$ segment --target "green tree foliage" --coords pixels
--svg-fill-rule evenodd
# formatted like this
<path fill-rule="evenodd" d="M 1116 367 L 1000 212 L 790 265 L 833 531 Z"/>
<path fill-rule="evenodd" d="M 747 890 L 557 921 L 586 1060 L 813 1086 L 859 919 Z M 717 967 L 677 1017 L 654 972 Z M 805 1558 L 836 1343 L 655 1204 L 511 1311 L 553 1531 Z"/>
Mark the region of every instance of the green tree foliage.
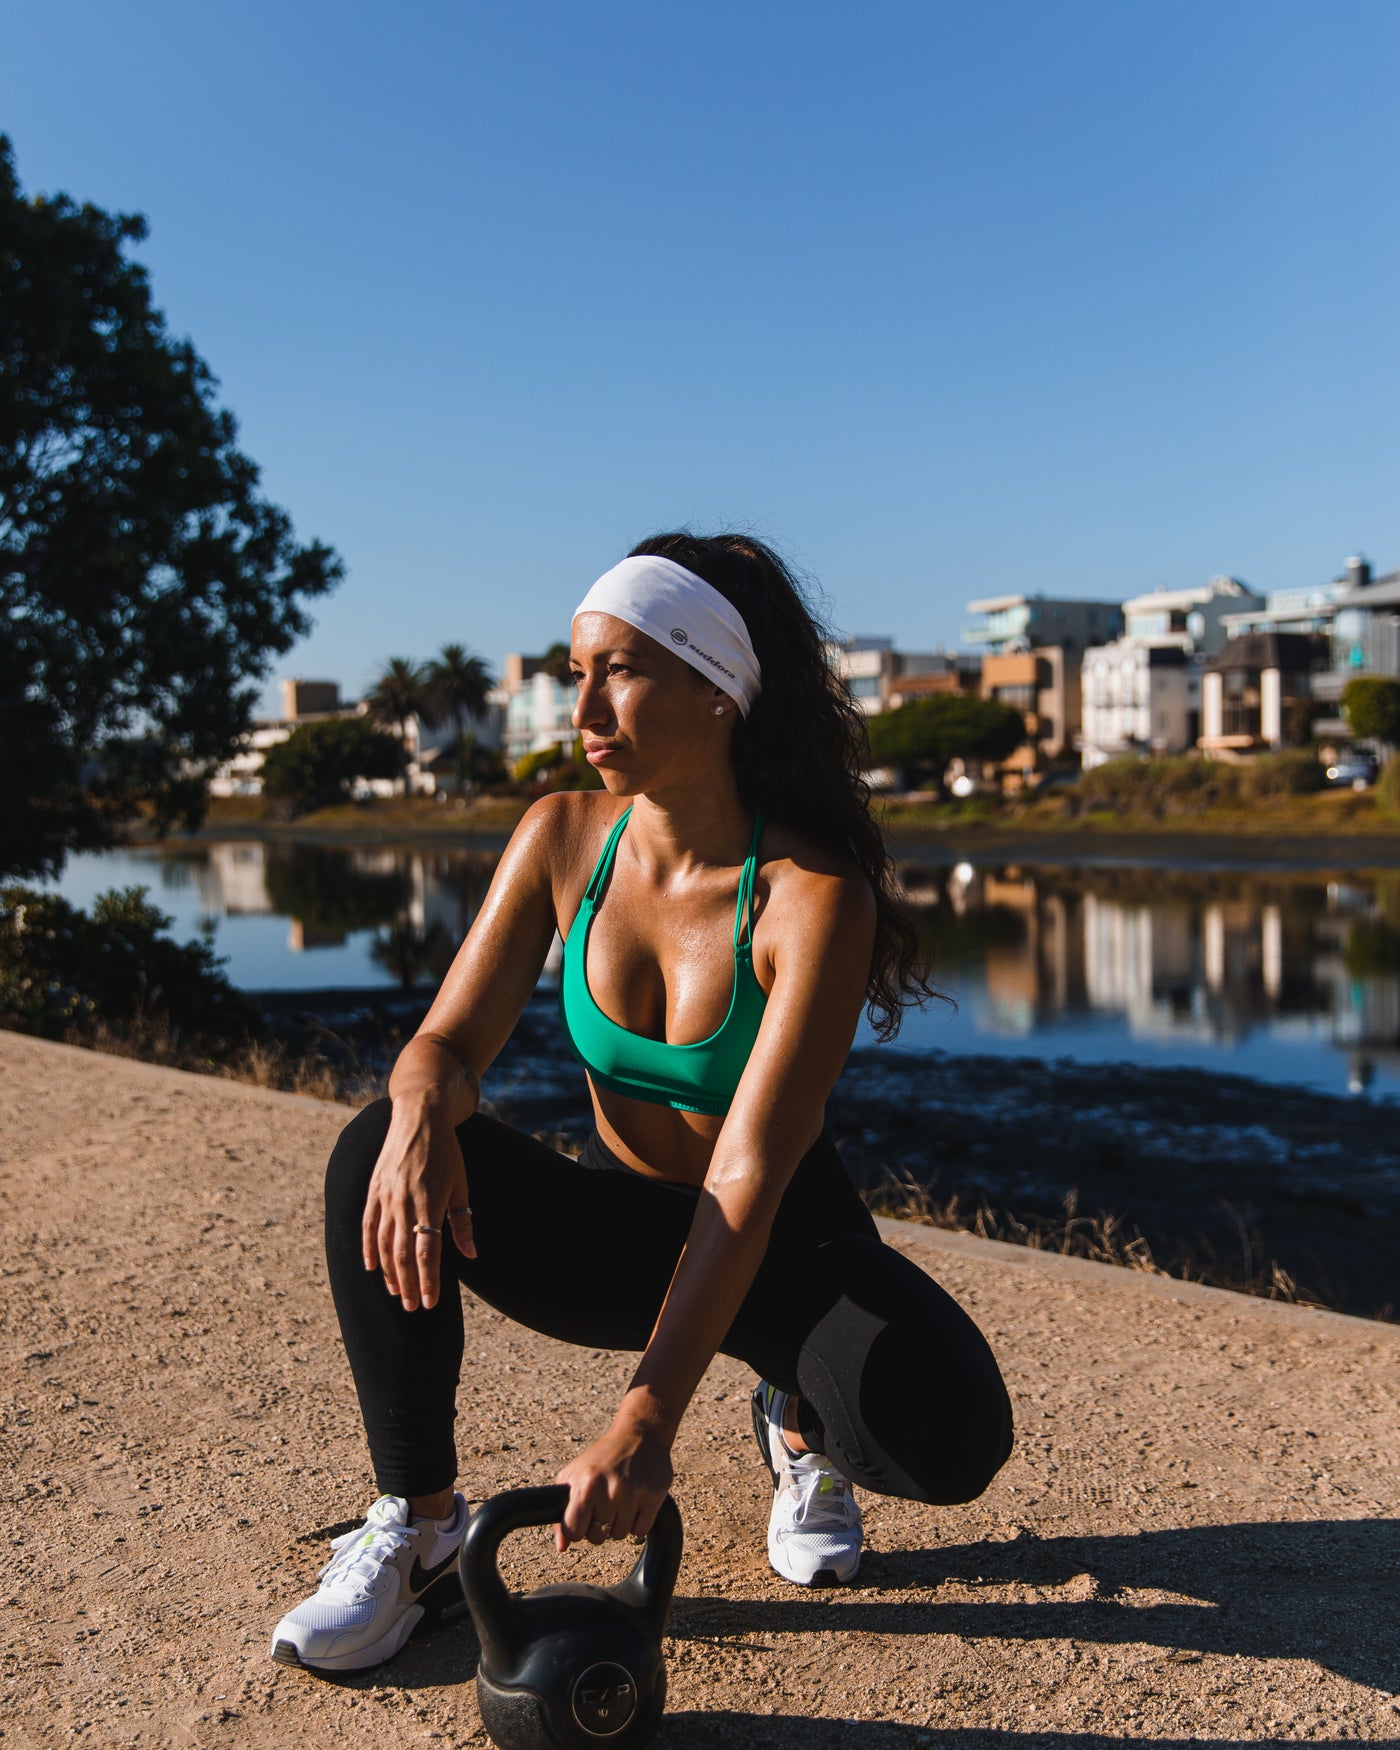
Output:
<path fill-rule="evenodd" d="M 1348 682 L 1343 694 L 1343 710 L 1354 735 L 1363 739 L 1373 739 L 1388 745 L 1400 744 L 1400 682 L 1379 677 L 1356 677 Z"/>
<path fill-rule="evenodd" d="M 1023 714 L 1002 703 L 962 692 L 930 695 L 869 719 L 868 728 L 871 756 L 876 764 L 902 767 L 907 777 L 925 778 L 940 794 L 944 787 L 944 774 L 953 759 L 996 761 L 1005 759 L 1027 739 Z"/>
<path fill-rule="evenodd" d="M 296 544 L 287 514 L 258 495 L 258 468 L 235 447 L 235 419 L 214 404 L 215 379 L 188 341 L 173 338 L 151 298 L 147 275 L 125 252 L 146 236 L 145 221 L 60 197 L 25 197 L 18 184 L 10 142 L 0 135 L 0 747 L 0 818 L 5 822 L 0 867 L 13 874 L 56 874 L 69 849 L 110 844 L 121 822 L 148 803 L 158 830 L 203 818 L 206 776 L 248 726 L 258 681 L 310 626 L 301 603 L 332 588 L 343 573 L 338 558 L 322 543 Z"/>
<path fill-rule="evenodd" d="M 1383 814 L 1400 815 L 1400 758 L 1391 758 L 1382 769 L 1376 787 L 1376 804 Z M 1400 925 L 1400 910 L 1395 921 Z"/>
<path fill-rule="evenodd" d="M 516 784 L 526 786 L 530 785 L 543 773 L 560 764 L 565 758 L 564 749 L 556 744 L 527 753 L 513 763 L 511 775 Z"/>
<path fill-rule="evenodd" d="M 494 684 L 494 678 L 482 659 L 470 653 L 459 643 L 448 643 L 426 667 L 424 678 L 425 689 L 432 709 L 439 721 L 445 719 L 452 724 L 456 745 L 459 792 L 465 788 L 469 754 L 466 725 L 468 718 L 481 718 L 487 710 L 487 695 Z"/>
<path fill-rule="evenodd" d="M 364 701 L 371 721 L 394 731 L 398 750 L 398 774 L 406 786 L 408 754 L 405 740 L 408 720 L 415 716 L 426 726 L 432 727 L 440 720 L 429 693 L 426 667 L 402 657 L 393 657 L 387 661 Z"/>
<path fill-rule="evenodd" d="M 401 742 L 359 717 L 355 718 L 328 718 L 298 725 L 286 740 L 269 748 L 263 766 L 263 794 L 273 806 L 273 812 L 286 819 L 345 800 L 354 780 L 393 778 L 399 774 L 402 760 Z"/>
<path fill-rule="evenodd" d="M 144 887 L 108 891 L 97 898 L 89 916 L 58 895 L 13 885 L 0 889 L 0 1027 L 56 1038 L 83 1038 L 103 1023 L 119 1034 L 133 1033 L 146 1023 L 161 1022 L 188 1042 L 232 1043 L 256 1036 L 262 1023 L 255 1007 L 227 983 L 220 959 L 206 940 L 177 945 L 166 934 L 173 919 L 148 902 Z"/>
<path fill-rule="evenodd" d="M 544 653 L 542 660 L 544 671 L 549 674 L 562 685 L 569 686 L 572 680 L 572 672 L 570 668 L 570 644 L 556 641 L 550 645 Z"/>

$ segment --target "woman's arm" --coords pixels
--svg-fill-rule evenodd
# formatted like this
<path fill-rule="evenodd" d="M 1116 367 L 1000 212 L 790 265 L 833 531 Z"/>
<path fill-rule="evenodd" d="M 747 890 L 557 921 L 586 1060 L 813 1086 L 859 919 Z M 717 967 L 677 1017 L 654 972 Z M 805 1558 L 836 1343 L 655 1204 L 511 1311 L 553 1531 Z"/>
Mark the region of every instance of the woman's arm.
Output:
<path fill-rule="evenodd" d="M 867 988 L 875 928 L 875 898 L 864 878 L 799 873 L 791 877 L 780 912 L 769 911 L 775 974 L 760 1031 L 717 1142 L 689 1234 L 651 1338 L 608 1432 L 559 1474 L 574 1490 L 561 1526 L 559 1546 L 588 1535 L 591 1522 L 609 1525 L 611 1537 L 646 1533 L 670 1482 L 669 1451 L 687 1405 L 743 1301 L 764 1255 L 773 1218 L 798 1163 L 820 1134 L 827 1097 L 849 1051 Z"/>
<path fill-rule="evenodd" d="M 386 1286 L 410 1310 L 436 1303 L 440 1285 L 441 1236 L 414 1232 L 417 1226 L 440 1228 L 447 1212 L 468 1207 L 466 1168 L 454 1130 L 476 1111 L 480 1076 L 502 1049 L 535 987 L 555 931 L 554 877 L 561 853 L 584 828 L 576 797 L 550 796 L 529 808 L 502 856 L 480 910 L 420 1028 L 400 1054 L 390 1078 L 391 1123 L 368 1193 L 361 1231 L 366 1269 L 382 1268 Z M 451 1216 L 453 1237 L 465 1256 L 475 1256 L 470 1214 Z"/>

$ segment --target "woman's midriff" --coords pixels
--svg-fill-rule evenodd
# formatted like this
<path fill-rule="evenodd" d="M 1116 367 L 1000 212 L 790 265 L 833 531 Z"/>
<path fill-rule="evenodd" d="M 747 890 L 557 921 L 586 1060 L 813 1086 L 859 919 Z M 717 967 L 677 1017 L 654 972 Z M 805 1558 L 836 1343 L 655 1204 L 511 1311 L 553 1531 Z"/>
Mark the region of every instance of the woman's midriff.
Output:
<path fill-rule="evenodd" d="M 596 1127 L 607 1147 L 635 1172 L 652 1177 L 701 1185 L 705 1178 L 724 1117 L 681 1112 L 669 1107 L 634 1100 L 594 1087 L 590 1079 Z"/>

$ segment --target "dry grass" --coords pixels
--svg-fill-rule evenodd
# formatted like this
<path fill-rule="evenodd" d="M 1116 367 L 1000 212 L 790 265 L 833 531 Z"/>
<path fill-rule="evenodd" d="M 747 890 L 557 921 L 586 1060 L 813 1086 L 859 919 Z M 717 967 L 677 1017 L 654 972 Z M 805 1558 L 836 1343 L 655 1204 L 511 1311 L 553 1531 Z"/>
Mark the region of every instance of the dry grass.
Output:
<path fill-rule="evenodd" d="M 884 1182 L 863 1194 L 873 1213 L 1088 1260 L 1303 1306 L 1326 1307 L 1327 1301 L 1301 1286 L 1276 1258 L 1265 1258 L 1261 1237 L 1230 1204 L 1222 1205 L 1234 1225 L 1240 1250 L 1239 1263 L 1223 1259 L 1205 1235 L 1164 1263 L 1155 1258 L 1150 1242 L 1136 1227 L 1129 1228 L 1121 1217 L 1105 1210 L 1092 1215 L 1079 1214 L 1076 1188 L 1065 1195 L 1062 1214 L 1052 1217 L 1034 1213 L 1023 1217 L 995 1209 L 984 1199 L 973 1201 L 957 1190 L 944 1198 L 909 1175 L 886 1169 Z"/>
<path fill-rule="evenodd" d="M 68 1036 L 68 1043 L 114 1055 L 251 1084 L 261 1087 L 359 1107 L 385 1092 L 385 1077 L 364 1067 L 347 1047 L 349 1063 L 337 1063 L 321 1052 L 293 1051 L 280 1042 L 256 1042 L 219 1053 L 191 1044 L 175 1034 L 164 1019 L 145 1020 L 119 1031 L 104 1023 Z"/>

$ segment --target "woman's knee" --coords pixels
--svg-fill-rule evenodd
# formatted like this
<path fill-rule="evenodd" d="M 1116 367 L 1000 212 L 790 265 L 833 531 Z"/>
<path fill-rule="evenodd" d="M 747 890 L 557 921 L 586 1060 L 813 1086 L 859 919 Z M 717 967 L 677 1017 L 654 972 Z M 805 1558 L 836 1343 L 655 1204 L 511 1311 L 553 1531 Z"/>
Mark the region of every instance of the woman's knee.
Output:
<path fill-rule="evenodd" d="M 387 1135 L 392 1109 L 391 1101 L 385 1096 L 370 1103 L 352 1117 L 339 1134 L 328 1161 L 325 1178 L 325 1203 L 328 1221 L 345 1223 L 358 1228 L 364 1209 L 370 1179 Z"/>

